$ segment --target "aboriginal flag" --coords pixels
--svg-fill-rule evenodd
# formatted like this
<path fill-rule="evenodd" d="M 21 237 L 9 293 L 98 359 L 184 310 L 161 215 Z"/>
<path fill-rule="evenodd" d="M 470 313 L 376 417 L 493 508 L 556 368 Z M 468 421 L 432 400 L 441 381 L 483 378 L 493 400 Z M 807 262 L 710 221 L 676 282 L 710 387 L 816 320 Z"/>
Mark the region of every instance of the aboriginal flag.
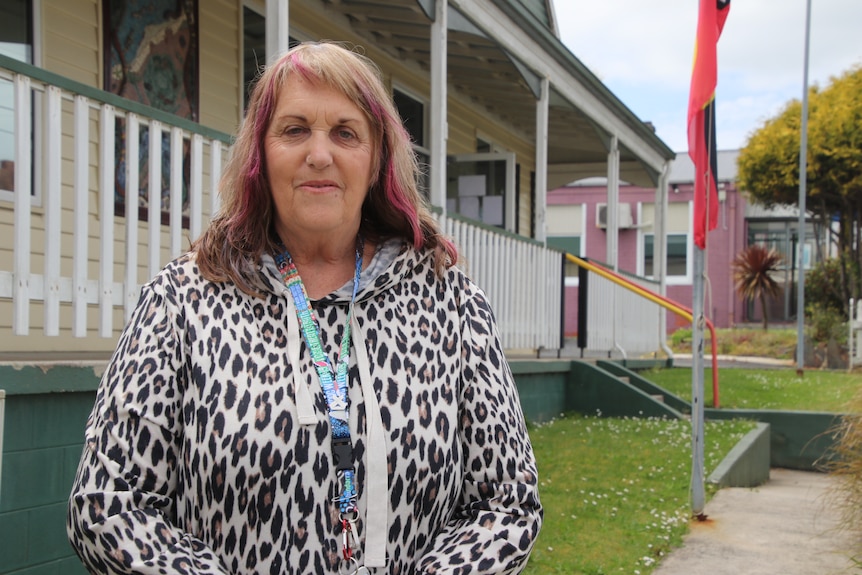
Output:
<path fill-rule="evenodd" d="M 729 11 L 730 0 L 699 0 L 699 12 L 687 119 L 689 155 L 694 164 L 694 240 L 696 245 L 702 249 L 706 247 L 706 233 L 717 226 L 718 207 L 716 166 L 717 162 L 715 126 L 715 89 L 717 81 L 717 43 Z"/>

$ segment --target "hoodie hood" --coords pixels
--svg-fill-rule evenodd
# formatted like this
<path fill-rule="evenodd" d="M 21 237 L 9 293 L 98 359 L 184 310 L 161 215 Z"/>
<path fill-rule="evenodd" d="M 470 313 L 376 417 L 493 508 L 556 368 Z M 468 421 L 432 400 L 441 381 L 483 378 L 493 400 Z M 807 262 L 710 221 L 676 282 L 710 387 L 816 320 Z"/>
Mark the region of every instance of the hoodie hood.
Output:
<path fill-rule="evenodd" d="M 397 285 L 410 275 L 417 266 L 432 256 L 432 252 L 428 250 L 418 251 L 400 238 L 391 238 L 379 244 L 371 261 L 366 265 L 361 273 L 359 287 L 356 298 L 357 303 L 373 298 Z M 282 293 L 284 286 L 282 277 L 271 254 L 263 254 L 261 264 L 261 275 L 264 286 L 269 293 Z M 353 282 L 350 280 L 341 287 L 316 301 L 321 304 L 330 305 L 348 305 L 352 295 Z"/>

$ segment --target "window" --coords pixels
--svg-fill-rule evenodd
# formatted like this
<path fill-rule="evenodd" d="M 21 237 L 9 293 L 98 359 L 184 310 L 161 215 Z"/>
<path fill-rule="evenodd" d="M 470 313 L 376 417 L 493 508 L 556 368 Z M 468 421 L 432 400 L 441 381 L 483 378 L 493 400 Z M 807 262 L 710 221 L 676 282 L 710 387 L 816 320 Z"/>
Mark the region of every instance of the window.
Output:
<path fill-rule="evenodd" d="M 773 220 L 775 221 L 748 221 L 748 245 L 759 244 L 764 246 L 768 249 L 774 249 L 781 255 L 782 260 L 778 268 L 782 270 L 794 269 L 798 268 L 798 222 L 792 221 Z M 803 263 L 805 269 L 810 269 L 812 264 L 812 256 L 817 253 L 817 244 L 822 241 L 813 223 L 806 224 L 805 238 L 803 246 Z"/>
<path fill-rule="evenodd" d="M 500 227 L 511 232 L 515 231 L 514 209 L 516 192 L 516 170 L 514 153 L 475 153 L 449 156 L 447 168 L 447 211 L 493 226 Z"/>
<path fill-rule="evenodd" d="M 688 234 L 667 234 L 667 277 L 685 278 L 689 278 L 688 267 Z M 644 246 L 643 275 L 647 277 L 654 277 L 654 234 L 644 234 Z"/>
<path fill-rule="evenodd" d="M 242 14 L 243 42 L 242 48 L 243 52 L 242 74 L 243 78 L 243 116 L 248 105 L 248 101 L 254 85 L 258 78 L 260 70 L 267 65 L 269 56 L 266 52 L 266 2 L 259 0 L 246 0 L 243 6 Z M 300 41 L 291 34 L 288 39 L 288 49 L 296 46 Z"/>
<path fill-rule="evenodd" d="M 425 136 L 426 126 L 425 107 L 424 103 L 400 90 L 395 88 L 393 98 L 405 128 L 410 135 L 415 145 L 425 147 Z"/>
<path fill-rule="evenodd" d="M 250 93 L 259 71 L 266 63 L 266 23 L 264 15 L 249 7 L 244 5 L 243 10 L 243 75 L 244 79 L 243 102 L 243 111 L 247 108 Z"/>
<path fill-rule="evenodd" d="M 425 102 L 397 88 L 393 92 L 393 100 L 406 130 L 411 137 L 413 144 L 413 148 L 420 166 L 420 173 L 418 185 L 421 193 L 428 197 L 430 185 L 428 167 L 430 160 L 430 151 L 427 147 L 427 128 L 428 120 L 426 112 L 427 108 Z"/>
<path fill-rule="evenodd" d="M 690 285 L 693 276 L 690 228 L 692 217 L 693 201 L 669 202 L 664 220 L 667 237 L 666 277 L 668 285 Z M 646 223 L 640 237 L 638 246 L 637 273 L 643 276 L 653 278 L 657 272 L 654 257 L 655 250 L 653 221 L 658 220 L 653 203 L 639 203 L 639 220 Z"/>
<path fill-rule="evenodd" d="M 30 64 L 34 64 L 33 43 L 33 0 L 5 0 L 0 6 L 0 54 Z M 14 193 L 15 136 L 14 129 L 15 120 L 14 97 L 14 87 L 12 81 L 0 80 L 0 191 Z"/>
<path fill-rule="evenodd" d="M 0 6 L 0 54 L 28 63 L 33 63 L 33 49 L 32 0 L 5 0 Z"/>

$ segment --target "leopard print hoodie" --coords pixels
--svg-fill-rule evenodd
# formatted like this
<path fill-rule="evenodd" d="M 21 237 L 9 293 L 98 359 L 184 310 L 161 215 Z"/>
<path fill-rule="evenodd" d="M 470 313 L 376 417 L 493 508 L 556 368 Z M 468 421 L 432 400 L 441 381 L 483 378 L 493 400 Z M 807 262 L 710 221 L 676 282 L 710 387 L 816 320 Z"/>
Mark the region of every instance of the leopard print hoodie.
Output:
<path fill-rule="evenodd" d="M 93 573 L 178 574 L 329 574 L 345 568 L 337 508 L 330 502 L 336 490 L 325 399 L 300 332 L 292 304 L 271 257 L 266 256 L 259 275 L 267 288 L 264 299 L 248 296 L 230 283 L 215 283 L 202 279 L 192 253 L 169 264 L 147 285 L 102 379 L 85 433 L 87 441 L 69 502 L 68 535 L 81 560 Z M 364 548 L 359 556 L 373 574 L 517 574 L 523 569 L 541 525 L 536 466 L 513 378 L 503 353 L 490 306 L 483 292 L 455 267 L 441 279 L 435 273 L 430 254 L 389 241 L 363 272 L 354 312 L 349 399 L 359 501 L 358 533 Z M 349 285 L 313 303 L 325 349 L 336 355 L 346 319 L 350 292 Z"/>

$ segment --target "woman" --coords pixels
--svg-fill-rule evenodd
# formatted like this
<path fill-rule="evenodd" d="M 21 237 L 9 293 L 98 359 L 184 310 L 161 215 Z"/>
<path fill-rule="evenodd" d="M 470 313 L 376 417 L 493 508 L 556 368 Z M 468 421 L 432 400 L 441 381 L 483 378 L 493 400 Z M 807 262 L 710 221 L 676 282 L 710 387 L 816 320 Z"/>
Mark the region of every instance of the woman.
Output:
<path fill-rule="evenodd" d="M 456 249 L 440 232 L 415 186 L 416 166 L 410 143 L 377 70 L 367 59 L 334 44 L 303 44 L 288 52 L 260 77 L 221 183 L 223 209 L 189 254 L 171 263 L 147 285 L 100 386 L 86 432 L 86 445 L 70 501 L 69 535 L 81 559 L 93 572 L 274 574 L 361 573 L 518 573 L 523 569 L 541 523 L 536 467 L 511 373 L 505 361 L 490 308 L 482 292 L 455 267 Z"/>

